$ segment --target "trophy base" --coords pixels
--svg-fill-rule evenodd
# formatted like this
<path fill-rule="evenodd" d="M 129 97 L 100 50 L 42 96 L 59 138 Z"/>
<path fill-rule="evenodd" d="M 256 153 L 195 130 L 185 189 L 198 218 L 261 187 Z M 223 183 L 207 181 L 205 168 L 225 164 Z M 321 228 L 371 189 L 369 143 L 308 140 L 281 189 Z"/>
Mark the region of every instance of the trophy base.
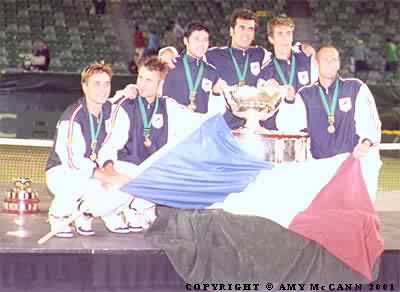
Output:
<path fill-rule="evenodd" d="M 283 133 L 276 131 L 271 131 L 263 128 L 259 131 L 251 129 L 234 130 L 233 135 L 237 138 L 242 149 L 254 157 L 277 164 L 296 162 L 301 162 L 311 158 L 311 154 L 309 152 L 309 140 L 308 135 L 301 133 Z"/>
<path fill-rule="evenodd" d="M 17 214 L 35 214 L 40 213 L 39 204 L 39 200 L 38 198 L 30 199 L 25 199 L 21 200 L 16 198 L 6 198 L 3 203 L 3 211 L 4 213 Z"/>

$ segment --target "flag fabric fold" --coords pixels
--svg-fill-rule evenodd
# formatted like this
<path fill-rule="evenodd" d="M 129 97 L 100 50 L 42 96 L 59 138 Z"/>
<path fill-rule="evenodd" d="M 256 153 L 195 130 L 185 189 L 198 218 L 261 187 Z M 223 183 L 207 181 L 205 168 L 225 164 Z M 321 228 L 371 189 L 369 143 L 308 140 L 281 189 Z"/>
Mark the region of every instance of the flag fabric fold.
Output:
<path fill-rule="evenodd" d="M 331 253 L 358 272 L 370 280 L 372 279 L 372 268 L 380 254 L 383 252 L 383 241 L 379 232 L 379 220 L 371 201 L 368 195 L 368 191 L 363 179 L 359 160 L 354 159 L 352 155 L 349 155 L 348 159 L 343 162 L 332 179 L 316 196 L 307 209 L 297 215 L 289 225 L 289 229 L 324 246 Z"/>
<path fill-rule="evenodd" d="M 263 161 L 251 156 L 241 148 L 238 142 L 232 135 L 222 116 L 218 114 L 205 121 L 201 126 L 180 143 L 176 145 L 133 180 L 120 189 L 123 191 L 156 203 L 178 208 L 205 208 L 217 202 L 222 202 L 229 193 L 241 192 L 245 187 L 255 179 L 260 171 L 273 168 L 271 163 Z"/>
<path fill-rule="evenodd" d="M 316 243 L 349 267 L 367 279 L 371 281 L 373 268 L 383 249 L 383 242 L 379 233 L 379 222 L 364 182 L 360 162 L 347 153 L 336 157 L 278 166 L 274 166 L 268 162 L 262 161 L 244 151 L 233 136 L 221 116 L 217 115 L 207 120 L 196 130 L 178 144 L 169 149 L 121 190 L 155 203 L 177 208 L 198 209 L 217 206 L 233 214 L 263 217 Z M 181 233 L 193 232 L 192 228 Z M 198 245 L 206 244 L 198 241 Z M 165 236 L 171 236 L 166 231 Z M 276 246 L 281 246 L 277 241 Z M 185 235 L 179 234 L 180 238 Z"/>

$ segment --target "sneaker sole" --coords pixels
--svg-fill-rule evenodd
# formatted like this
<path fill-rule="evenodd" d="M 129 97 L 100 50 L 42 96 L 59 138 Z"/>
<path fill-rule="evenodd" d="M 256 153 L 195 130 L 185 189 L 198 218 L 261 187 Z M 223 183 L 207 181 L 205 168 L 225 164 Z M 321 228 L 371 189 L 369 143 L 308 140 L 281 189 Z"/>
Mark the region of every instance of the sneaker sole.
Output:
<path fill-rule="evenodd" d="M 71 238 L 75 235 L 71 232 L 59 232 L 55 234 L 55 237 L 62 238 Z"/>
<path fill-rule="evenodd" d="M 128 227 L 130 232 L 135 233 L 142 232 L 144 229 L 140 226 L 130 226 Z"/>
<path fill-rule="evenodd" d="M 84 236 L 91 236 L 95 235 L 95 232 L 92 230 L 84 230 L 80 227 L 76 227 L 76 232 L 81 235 Z"/>
<path fill-rule="evenodd" d="M 115 229 L 111 229 L 107 227 L 107 230 L 112 233 L 121 234 L 125 234 L 130 233 L 130 229 L 127 227 L 120 228 L 122 227 L 120 227 Z"/>

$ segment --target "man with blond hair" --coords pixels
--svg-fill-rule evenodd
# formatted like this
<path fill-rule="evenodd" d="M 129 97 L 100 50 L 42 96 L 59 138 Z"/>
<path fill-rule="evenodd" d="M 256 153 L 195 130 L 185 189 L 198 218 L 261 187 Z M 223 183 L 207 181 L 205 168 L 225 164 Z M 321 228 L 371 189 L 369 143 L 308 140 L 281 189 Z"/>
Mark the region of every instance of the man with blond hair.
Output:
<path fill-rule="evenodd" d="M 81 84 L 84 96 L 68 107 L 62 115 L 57 125 L 55 140 L 46 165 L 46 179 L 47 185 L 54 197 L 49 210 L 49 222 L 57 237 L 73 237 L 72 228 L 65 224 L 71 216 L 78 212 L 88 210 L 91 214 L 84 214 L 75 220 L 76 231 L 82 235 L 93 235 L 92 223 L 93 215 L 101 216 L 108 230 L 117 233 L 126 233 L 130 231 L 118 210 L 128 205 L 133 197 L 117 191 L 106 190 L 105 185 L 119 182 L 120 176 L 107 174 L 102 167 L 110 158 L 110 154 L 107 149 L 102 147 L 107 138 L 108 121 L 111 115 L 111 104 L 108 100 L 111 88 L 112 69 L 107 65 L 103 64 L 90 64 L 81 72 Z"/>

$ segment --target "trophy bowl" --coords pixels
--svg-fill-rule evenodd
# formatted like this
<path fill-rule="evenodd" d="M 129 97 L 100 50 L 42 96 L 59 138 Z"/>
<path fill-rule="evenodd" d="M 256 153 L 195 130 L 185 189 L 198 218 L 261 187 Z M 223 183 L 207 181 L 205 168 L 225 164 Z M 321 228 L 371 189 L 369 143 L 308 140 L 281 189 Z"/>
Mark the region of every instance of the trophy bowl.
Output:
<path fill-rule="evenodd" d="M 20 214 L 34 214 L 40 212 L 39 207 L 39 196 L 37 192 L 32 190 L 31 183 L 32 183 L 30 179 L 25 177 L 21 177 L 13 181 L 14 187 L 9 191 L 8 191 L 3 203 L 3 211 L 7 213 Z"/>
<path fill-rule="evenodd" d="M 269 161 L 275 164 L 300 162 L 310 158 L 308 151 L 309 147 L 309 140 L 307 134 L 301 133 L 286 133 L 278 131 L 268 130 L 260 126 L 259 121 L 273 116 L 278 109 L 283 97 L 287 95 L 287 88 L 281 86 L 267 85 L 258 88 L 247 86 L 238 87 L 231 95 L 234 102 L 232 109 L 234 114 L 247 120 L 244 128 L 238 129 L 233 131 L 233 135 L 237 138 L 242 149 L 253 156 L 263 160 Z"/>
<path fill-rule="evenodd" d="M 233 109 L 234 114 L 247 120 L 245 127 L 248 131 L 252 132 L 259 131 L 263 129 L 259 124 L 259 121 L 271 117 L 276 112 L 284 94 L 284 93 L 280 87 L 272 86 L 265 86 L 260 88 L 248 86 L 239 86 L 232 94 L 232 97 L 236 104 Z"/>

